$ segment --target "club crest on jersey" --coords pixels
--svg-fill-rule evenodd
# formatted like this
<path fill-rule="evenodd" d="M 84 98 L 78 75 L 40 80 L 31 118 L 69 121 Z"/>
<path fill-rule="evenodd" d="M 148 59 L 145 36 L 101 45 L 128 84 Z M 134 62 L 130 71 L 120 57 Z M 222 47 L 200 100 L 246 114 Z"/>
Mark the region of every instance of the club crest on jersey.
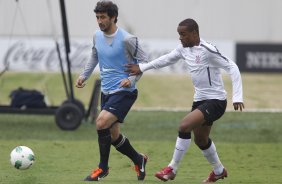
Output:
<path fill-rule="evenodd" d="M 195 59 L 195 63 L 200 63 L 201 59 L 199 55 L 197 55 Z"/>

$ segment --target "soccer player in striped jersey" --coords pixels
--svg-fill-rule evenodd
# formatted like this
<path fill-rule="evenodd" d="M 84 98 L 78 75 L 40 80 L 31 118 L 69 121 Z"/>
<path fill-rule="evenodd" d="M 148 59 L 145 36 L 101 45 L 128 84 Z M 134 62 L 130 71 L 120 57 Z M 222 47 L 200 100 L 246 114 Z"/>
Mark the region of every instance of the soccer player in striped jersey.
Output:
<path fill-rule="evenodd" d="M 194 98 L 191 112 L 186 115 L 180 122 L 179 130 L 173 155 L 171 162 L 163 169 L 155 174 L 156 177 L 164 181 L 172 180 L 175 178 L 177 170 L 181 160 L 191 144 L 191 134 L 193 131 L 195 144 L 201 149 L 204 156 L 213 168 L 211 174 L 202 182 L 207 183 L 215 182 L 219 179 L 227 178 L 227 170 L 221 162 L 217 153 L 216 146 L 209 136 L 213 122 L 220 118 L 225 113 L 227 102 L 226 97 L 226 93 L 222 79 L 221 73 L 221 69 L 225 70 L 231 77 L 233 93 L 233 103 L 234 109 L 242 111 L 244 107 L 242 87 L 242 82 L 240 72 L 236 64 L 231 60 L 221 54 L 215 46 L 200 38 L 198 25 L 196 21 L 192 19 L 186 19 L 180 22 L 177 29 L 181 43 L 179 46 L 169 53 L 158 58 L 148 63 L 140 64 L 128 64 L 126 71 L 130 73 L 130 75 L 138 75 L 147 70 L 161 68 L 175 63 L 182 59 L 186 62 L 190 74 L 192 79 L 195 90 Z"/>
<path fill-rule="evenodd" d="M 118 9 L 117 5 L 110 1 L 103 0 L 98 2 L 94 10 L 100 30 L 97 30 L 94 35 L 91 59 L 87 62 L 83 71 L 78 78 L 76 82 L 76 87 L 80 88 L 84 87 L 86 81 L 90 76 L 97 64 L 99 63 L 101 82 L 101 111 L 96 120 L 96 127 L 98 135 L 98 139 L 100 154 L 100 162 L 97 169 L 94 169 L 85 179 L 85 181 L 98 181 L 108 175 L 109 171 L 108 161 L 109 159 L 111 144 L 115 147 L 117 151 L 125 155 L 131 159 L 135 165 L 138 180 L 144 180 L 145 176 L 145 167 L 147 160 L 147 156 L 137 152 L 130 143 L 127 137 L 120 133 L 120 126 L 136 99 L 138 94 L 135 84 L 140 76 L 130 76 L 125 70 L 125 64 L 147 61 L 147 56 L 138 43 L 137 37 L 130 34 L 116 25 L 118 14 Z"/>

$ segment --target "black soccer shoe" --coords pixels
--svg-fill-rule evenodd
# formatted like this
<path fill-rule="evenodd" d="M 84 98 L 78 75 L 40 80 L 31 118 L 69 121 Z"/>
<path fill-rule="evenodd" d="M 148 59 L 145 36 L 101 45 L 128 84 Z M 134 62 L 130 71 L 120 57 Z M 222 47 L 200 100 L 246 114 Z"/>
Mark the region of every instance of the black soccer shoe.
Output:
<path fill-rule="evenodd" d="M 144 180 L 145 176 L 146 176 L 145 167 L 148 160 L 148 159 L 147 155 L 141 154 L 140 154 L 142 157 L 142 162 L 141 160 L 140 164 L 136 164 L 135 166 L 135 170 L 137 173 L 137 179 L 140 180 Z"/>
<path fill-rule="evenodd" d="M 90 175 L 85 178 L 84 181 L 98 181 L 103 178 L 107 176 L 109 173 L 109 169 L 108 169 L 105 171 L 104 171 L 100 168 L 98 168 L 94 170 L 90 173 Z"/>

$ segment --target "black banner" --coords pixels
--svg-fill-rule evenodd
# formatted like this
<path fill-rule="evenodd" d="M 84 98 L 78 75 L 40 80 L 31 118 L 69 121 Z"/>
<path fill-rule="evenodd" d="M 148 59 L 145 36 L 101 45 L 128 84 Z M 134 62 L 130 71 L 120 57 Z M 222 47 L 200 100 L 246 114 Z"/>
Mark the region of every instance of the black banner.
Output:
<path fill-rule="evenodd" d="M 282 72 L 282 44 L 255 44 L 237 43 L 236 46 L 236 62 L 240 70 L 240 71 L 255 72 Z"/>

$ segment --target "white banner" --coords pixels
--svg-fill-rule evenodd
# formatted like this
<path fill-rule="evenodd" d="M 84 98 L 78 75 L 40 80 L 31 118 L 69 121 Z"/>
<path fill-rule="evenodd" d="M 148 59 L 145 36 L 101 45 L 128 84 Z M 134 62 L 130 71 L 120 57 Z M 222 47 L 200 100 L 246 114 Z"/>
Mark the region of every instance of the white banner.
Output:
<path fill-rule="evenodd" d="M 0 37 L 0 70 L 8 69 L 8 71 L 31 72 L 60 72 L 60 64 L 54 40 L 42 37 L 29 39 L 25 38 L 14 38 L 10 41 L 8 38 Z M 71 39 L 71 51 L 69 55 L 71 63 L 71 68 L 73 72 L 80 72 L 89 58 L 91 53 L 92 44 L 90 39 Z M 180 42 L 176 40 L 143 40 L 141 44 L 144 50 L 148 53 L 149 61 L 150 61 L 173 50 Z M 186 73 L 186 67 L 185 63 L 181 61 L 177 63 L 159 70 L 152 70 L 151 73 L 167 72 L 170 73 Z M 214 42 L 223 54 L 228 53 L 226 56 L 234 60 L 235 47 L 233 42 Z M 59 42 L 59 46 L 65 72 L 67 68 L 65 57 L 64 43 L 61 39 Z M 96 71 L 98 70 L 96 66 Z"/>
<path fill-rule="evenodd" d="M 60 71 L 60 63 L 58 58 L 58 54 L 56 48 L 55 42 L 50 39 L 46 39 L 42 38 L 29 40 L 25 39 L 10 40 L 1 38 L 0 41 L 0 50 L 1 48 L 0 57 L 0 67 L 2 70 L 7 66 L 9 71 L 37 72 L 56 72 Z M 89 43 L 78 40 L 74 40 L 71 44 L 71 52 L 69 56 L 71 63 L 72 68 L 74 71 L 81 70 L 88 59 L 91 51 L 91 46 Z M 65 53 L 64 48 L 63 41 L 59 41 L 59 46 L 64 67 L 66 70 L 66 66 Z"/>

